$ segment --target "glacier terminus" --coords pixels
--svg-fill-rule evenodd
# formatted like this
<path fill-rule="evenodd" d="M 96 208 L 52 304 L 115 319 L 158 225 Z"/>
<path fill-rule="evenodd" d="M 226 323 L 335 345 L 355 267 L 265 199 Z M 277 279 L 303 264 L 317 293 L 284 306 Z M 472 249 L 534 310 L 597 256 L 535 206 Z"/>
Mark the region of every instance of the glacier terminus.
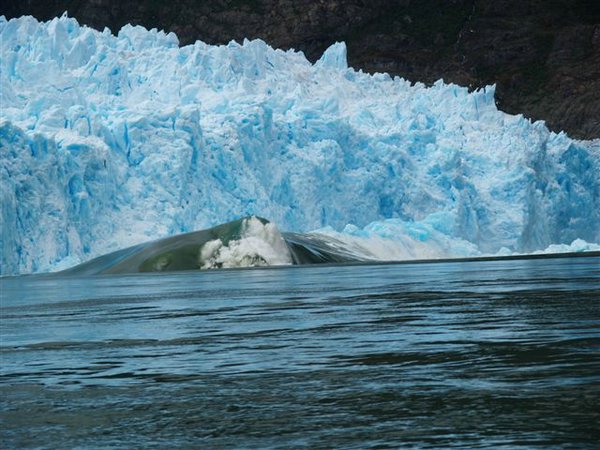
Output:
<path fill-rule="evenodd" d="M 199 42 L 181 48 L 175 34 L 128 25 L 115 34 L 93 30 L 64 15 L 44 23 L 30 17 L 7 20 L 0 16 L 0 182 L 1 274 L 6 275 L 60 270 L 134 244 L 210 227 L 246 216 L 264 216 L 284 231 L 317 233 L 366 249 L 381 259 L 435 258 L 551 251 L 600 250 L 600 140 L 578 141 L 549 131 L 544 124 L 497 110 L 493 85 L 473 92 L 441 80 L 430 87 L 385 74 L 366 74 L 347 66 L 345 44 L 334 43 L 314 65 L 299 52 L 273 49 L 260 40 L 214 46 Z"/>

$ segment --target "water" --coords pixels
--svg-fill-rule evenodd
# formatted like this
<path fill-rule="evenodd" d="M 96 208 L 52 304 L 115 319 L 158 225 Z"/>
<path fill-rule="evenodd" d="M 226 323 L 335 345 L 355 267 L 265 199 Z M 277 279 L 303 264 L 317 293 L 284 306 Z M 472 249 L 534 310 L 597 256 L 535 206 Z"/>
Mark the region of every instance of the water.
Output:
<path fill-rule="evenodd" d="M 22 277 L 2 280 L 0 403 L 0 442 L 3 448 L 465 448 L 600 448 L 600 257 L 577 258 L 447 263 L 303 267 L 87 277 Z"/>

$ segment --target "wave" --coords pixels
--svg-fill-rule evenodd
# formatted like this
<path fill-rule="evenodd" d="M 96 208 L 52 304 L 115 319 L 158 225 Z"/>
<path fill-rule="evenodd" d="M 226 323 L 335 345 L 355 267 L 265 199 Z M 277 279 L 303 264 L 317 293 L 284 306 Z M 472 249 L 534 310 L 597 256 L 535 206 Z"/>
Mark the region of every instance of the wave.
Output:
<path fill-rule="evenodd" d="M 107 254 L 64 271 L 62 273 L 87 275 L 96 274 L 114 274 L 208 269 L 292 264 L 293 261 L 288 247 L 276 226 L 264 219 L 252 216 L 230 222 L 205 230 L 182 234 L 141 244 Z"/>
<path fill-rule="evenodd" d="M 357 236 L 358 231 L 346 226 L 345 234 L 328 229 L 323 229 L 308 233 L 282 232 L 272 223 L 264 218 L 249 216 L 208 229 L 174 236 L 137 245 L 104 255 L 58 273 L 72 275 L 117 274 L 268 266 L 396 261 L 486 257 L 464 242 L 455 242 L 453 248 L 434 241 L 427 243 L 408 236 L 398 236 L 394 239 L 373 235 Z M 579 240 L 571 245 L 549 248 L 547 253 L 589 252 L 600 252 L 600 246 Z M 494 256 L 502 257 L 518 255 L 502 252 Z M 462 246 L 463 252 L 455 252 Z"/>

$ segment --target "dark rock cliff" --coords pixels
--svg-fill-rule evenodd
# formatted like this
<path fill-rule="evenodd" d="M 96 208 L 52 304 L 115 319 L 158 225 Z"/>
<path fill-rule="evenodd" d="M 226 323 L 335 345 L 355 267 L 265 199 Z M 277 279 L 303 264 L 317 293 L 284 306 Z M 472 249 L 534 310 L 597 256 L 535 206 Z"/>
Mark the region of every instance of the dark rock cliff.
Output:
<path fill-rule="evenodd" d="M 114 33 L 127 22 L 176 32 L 183 46 L 198 39 L 211 43 L 225 43 L 232 39 L 261 38 L 275 47 L 302 50 L 313 62 L 333 42 L 343 40 L 347 42 L 349 65 L 371 72 L 383 71 L 415 81 L 430 83 L 440 78 L 473 88 L 492 83 L 497 83 L 496 97 L 500 109 L 512 113 L 521 113 L 533 119 L 544 119 L 553 131 L 566 130 L 573 138 L 600 138 L 600 0 L 594 0 L 330 0 L 217 0 L 205 1 L 183 0 L 151 0 L 143 2 L 130 0 L 5 0 L 0 12 L 10 18 L 28 14 L 46 20 L 65 11 L 83 23 L 102 30 L 107 25 Z"/>

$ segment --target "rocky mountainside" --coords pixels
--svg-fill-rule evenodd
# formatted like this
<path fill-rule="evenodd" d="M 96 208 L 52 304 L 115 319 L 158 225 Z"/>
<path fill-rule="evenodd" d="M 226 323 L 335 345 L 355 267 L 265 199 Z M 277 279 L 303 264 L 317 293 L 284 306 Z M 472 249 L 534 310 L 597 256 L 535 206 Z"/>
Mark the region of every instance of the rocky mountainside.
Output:
<path fill-rule="evenodd" d="M 211 44 L 259 37 L 275 47 L 302 50 L 310 60 L 316 60 L 331 43 L 343 40 L 347 43 L 349 65 L 371 72 L 386 72 L 415 81 L 430 83 L 440 78 L 474 88 L 493 83 L 497 84 L 497 103 L 502 110 L 544 120 L 555 131 L 565 130 L 575 138 L 600 138 L 600 0 L 331 0 L 172 0 L 168 2 L 153 0 L 143 2 L 131 0 L 7 0 L 0 7 L 0 12 L 9 18 L 29 14 L 45 20 L 67 11 L 81 23 L 100 29 L 106 26 L 115 32 L 128 23 L 174 31 L 183 45 L 199 39 Z"/>

